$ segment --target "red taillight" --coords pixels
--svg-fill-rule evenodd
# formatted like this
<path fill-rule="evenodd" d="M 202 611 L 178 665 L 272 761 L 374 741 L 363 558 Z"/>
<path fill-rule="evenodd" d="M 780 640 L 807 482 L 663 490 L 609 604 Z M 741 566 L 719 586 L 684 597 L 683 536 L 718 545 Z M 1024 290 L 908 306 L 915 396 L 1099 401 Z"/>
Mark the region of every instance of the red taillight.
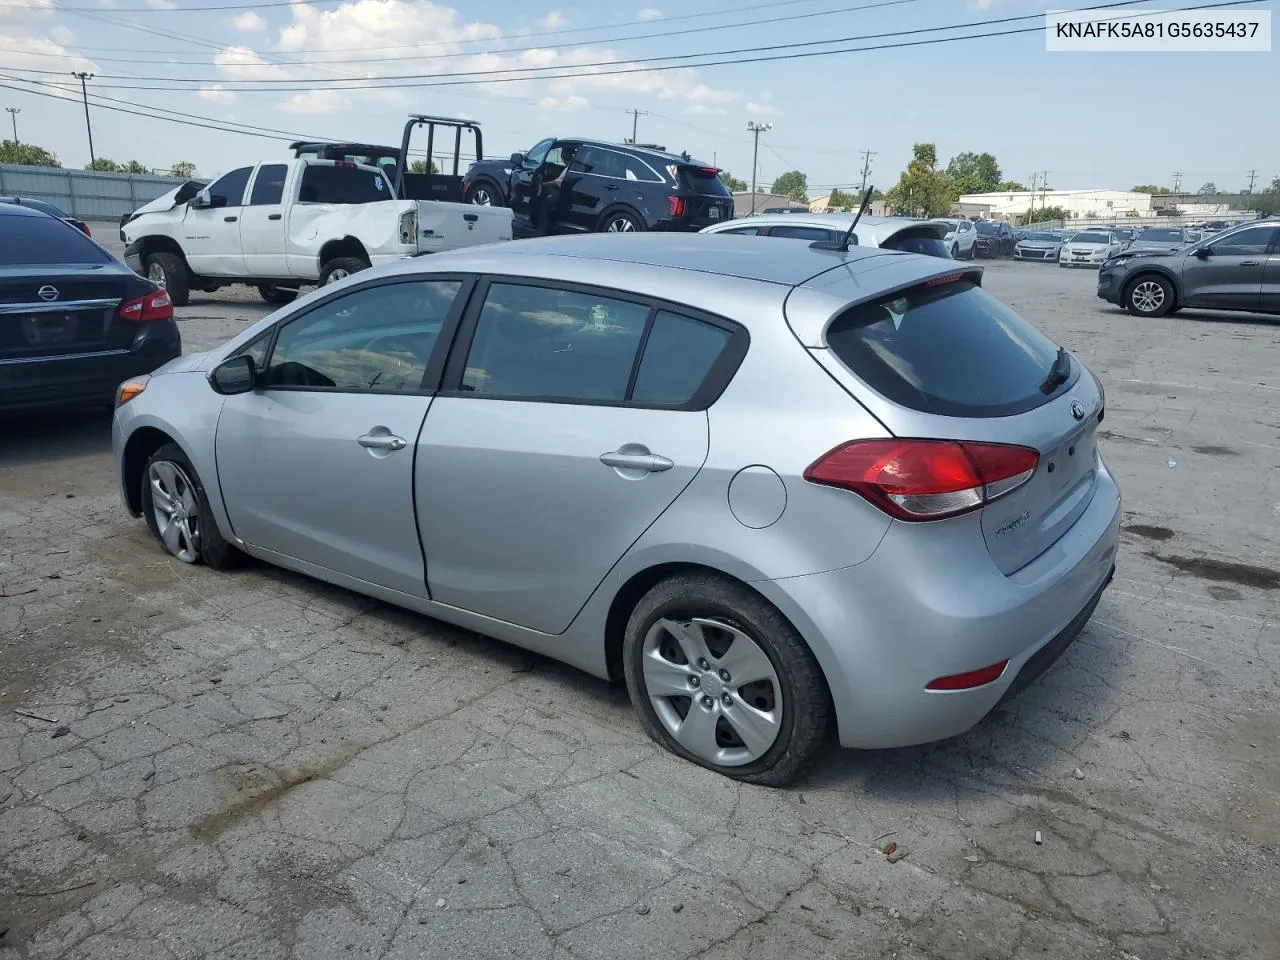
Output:
<path fill-rule="evenodd" d="M 718 168 L 712 167 L 701 167 L 701 172 L 710 176 L 716 176 L 719 172 Z"/>
<path fill-rule="evenodd" d="M 158 290 L 124 303 L 119 308 L 119 316 L 126 321 L 137 322 L 151 322 L 171 319 L 173 315 L 172 301 L 166 291 Z"/>
<path fill-rule="evenodd" d="M 835 448 L 810 466 L 803 475 L 810 482 L 852 490 L 894 518 L 909 521 L 935 520 L 971 511 L 1014 490 L 1033 477 L 1040 456 L 1036 450 L 1019 446 L 961 441 L 900 439 L 854 441 Z"/>
<path fill-rule="evenodd" d="M 81 222 L 78 225 L 81 230 L 83 231 L 86 236 L 92 237 L 92 234 L 90 228 L 87 223 Z"/>
<path fill-rule="evenodd" d="M 668 200 L 671 217 L 681 217 L 687 215 L 688 211 L 688 204 L 686 198 L 672 196 L 668 196 Z"/>
<path fill-rule="evenodd" d="M 998 679 L 1003 673 L 1008 663 L 1007 659 L 986 667 L 965 673 L 937 678 L 926 685 L 927 690 L 942 691 L 967 690 L 990 683 Z"/>

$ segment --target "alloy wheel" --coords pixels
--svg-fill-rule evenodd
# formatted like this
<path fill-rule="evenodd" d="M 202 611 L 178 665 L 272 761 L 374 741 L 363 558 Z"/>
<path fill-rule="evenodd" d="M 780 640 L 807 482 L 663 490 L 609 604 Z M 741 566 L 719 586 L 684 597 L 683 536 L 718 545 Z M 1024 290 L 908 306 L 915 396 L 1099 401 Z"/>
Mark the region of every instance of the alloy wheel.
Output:
<path fill-rule="evenodd" d="M 705 618 L 677 619 L 661 618 L 649 628 L 642 645 L 642 670 L 644 687 L 657 718 L 673 739 L 700 760 L 722 766 L 740 766 L 760 760 L 773 746 L 782 730 L 784 711 L 781 682 L 764 648 L 739 626 L 724 620 Z"/>
<path fill-rule="evenodd" d="M 163 289 L 167 287 L 167 278 L 164 270 L 162 266 L 159 262 L 152 262 L 148 267 L 147 278 Z"/>
<path fill-rule="evenodd" d="M 335 283 L 350 276 L 350 273 L 347 269 L 339 267 L 332 270 L 328 275 L 326 285 Z"/>
<path fill-rule="evenodd" d="M 166 549 L 181 561 L 194 564 L 200 557 L 199 518 L 199 502 L 194 485 L 182 467 L 172 461 L 158 460 L 149 465 L 148 474 L 152 508 L 157 530 Z"/>
<path fill-rule="evenodd" d="M 477 187 L 472 193 L 472 197 L 471 201 L 473 205 L 489 206 L 493 205 L 492 197 L 486 187 Z"/>
<path fill-rule="evenodd" d="M 1150 313 L 1158 310 L 1165 300 L 1165 292 L 1162 286 L 1154 281 L 1149 280 L 1141 282 L 1135 286 L 1130 295 L 1131 301 L 1135 309 L 1142 313 Z"/>
<path fill-rule="evenodd" d="M 617 232 L 621 233 L 630 232 L 635 232 L 635 225 L 629 218 L 620 216 L 611 220 L 606 229 L 606 232 Z"/>

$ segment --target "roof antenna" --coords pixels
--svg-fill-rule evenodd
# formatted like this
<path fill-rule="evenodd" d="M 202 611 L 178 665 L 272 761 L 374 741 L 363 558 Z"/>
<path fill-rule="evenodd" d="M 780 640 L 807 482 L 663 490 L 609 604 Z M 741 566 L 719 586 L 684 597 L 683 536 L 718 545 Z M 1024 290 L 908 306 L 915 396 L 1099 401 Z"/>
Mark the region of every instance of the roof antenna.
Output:
<path fill-rule="evenodd" d="M 859 221 L 868 208 L 874 188 L 869 186 L 864 194 L 859 210 L 847 231 L 839 241 L 816 241 L 810 244 L 810 249 L 826 250 L 847 253 L 850 247 L 850 242 L 854 235 L 854 231 Z"/>

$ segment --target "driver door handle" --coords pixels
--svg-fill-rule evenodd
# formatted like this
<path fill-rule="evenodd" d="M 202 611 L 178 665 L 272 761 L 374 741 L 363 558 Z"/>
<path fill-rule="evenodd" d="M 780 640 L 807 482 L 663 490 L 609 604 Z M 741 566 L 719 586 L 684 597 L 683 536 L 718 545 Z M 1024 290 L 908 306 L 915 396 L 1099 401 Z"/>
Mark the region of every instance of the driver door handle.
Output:
<path fill-rule="evenodd" d="M 1261 261 L 1251 260 L 1241 261 L 1239 265 L 1248 267 L 1261 265 Z"/>
<path fill-rule="evenodd" d="M 359 437 L 358 442 L 362 447 L 394 451 L 402 450 L 408 445 L 406 440 L 398 436 L 383 434 L 367 434 Z"/>
<path fill-rule="evenodd" d="M 238 218 L 235 216 L 224 216 L 224 222 L 236 222 Z"/>
<path fill-rule="evenodd" d="M 650 473 L 662 472 L 671 469 L 674 465 L 672 461 L 664 457 L 649 453 L 625 453 L 618 450 L 600 455 L 599 460 L 604 464 L 611 467 L 622 469 L 640 470 Z"/>

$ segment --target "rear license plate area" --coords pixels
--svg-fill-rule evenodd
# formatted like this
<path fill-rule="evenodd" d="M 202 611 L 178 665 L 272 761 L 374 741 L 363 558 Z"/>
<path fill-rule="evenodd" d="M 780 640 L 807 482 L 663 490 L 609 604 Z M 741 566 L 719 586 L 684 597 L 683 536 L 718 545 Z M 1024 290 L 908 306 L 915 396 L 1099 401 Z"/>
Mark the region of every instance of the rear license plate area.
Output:
<path fill-rule="evenodd" d="M 722 210 L 717 206 L 711 206 L 708 211 L 708 217 L 713 220 L 718 220 L 722 218 Z"/>
<path fill-rule="evenodd" d="M 1046 459 L 1050 485 L 1055 498 L 1066 492 L 1094 470 L 1095 458 L 1095 437 L 1091 428 L 1084 428 L 1053 451 Z"/>
<path fill-rule="evenodd" d="M 33 346 L 42 346 L 73 342 L 77 339 L 79 328 L 79 319 L 73 314 L 39 314 L 23 318 L 22 323 L 24 334 L 28 343 Z"/>

